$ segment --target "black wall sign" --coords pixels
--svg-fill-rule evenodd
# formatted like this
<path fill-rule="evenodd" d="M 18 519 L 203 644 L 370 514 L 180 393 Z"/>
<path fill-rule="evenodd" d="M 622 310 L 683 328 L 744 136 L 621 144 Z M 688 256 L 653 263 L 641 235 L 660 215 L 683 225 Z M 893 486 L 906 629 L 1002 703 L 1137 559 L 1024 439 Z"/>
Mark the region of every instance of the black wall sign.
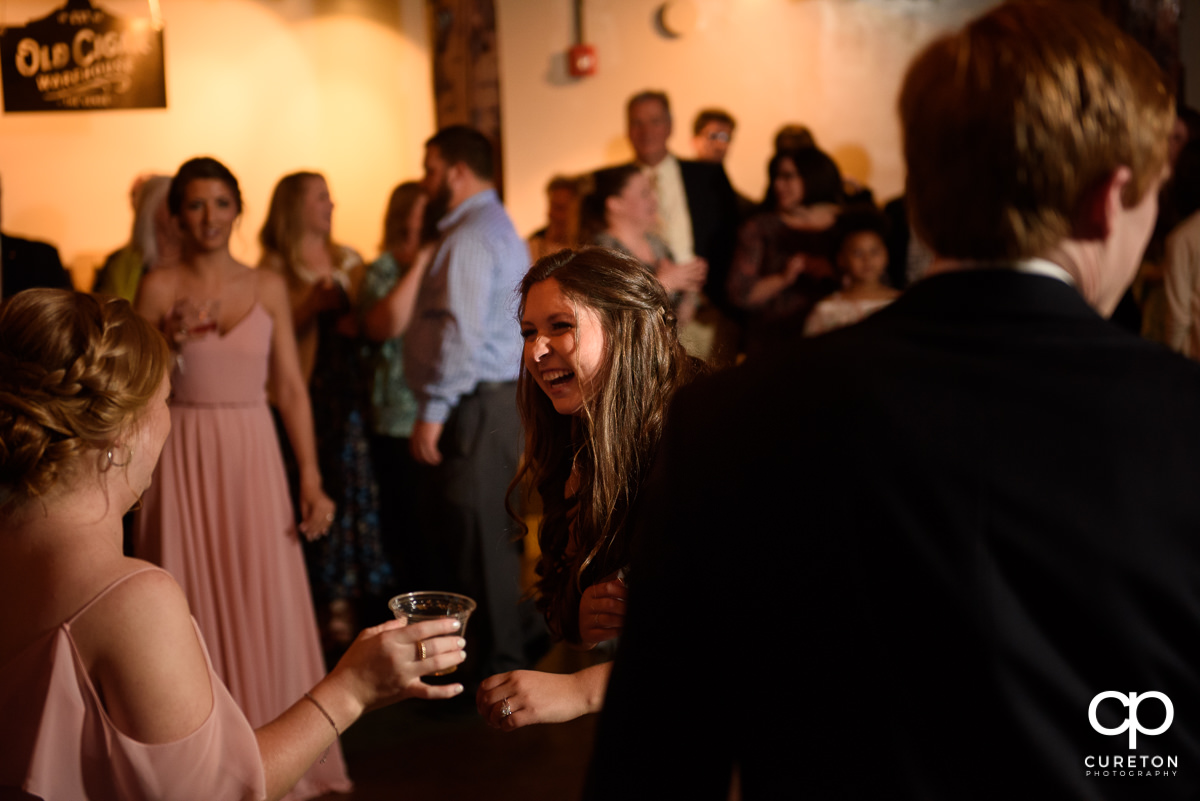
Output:
<path fill-rule="evenodd" d="M 166 108 L 166 101 L 162 27 L 145 18 L 119 18 L 85 0 L 69 0 L 64 6 L 21 27 L 7 27 L 0 36 L 0 73 L 5 111 L 78 111 L 138 108 Z"/>

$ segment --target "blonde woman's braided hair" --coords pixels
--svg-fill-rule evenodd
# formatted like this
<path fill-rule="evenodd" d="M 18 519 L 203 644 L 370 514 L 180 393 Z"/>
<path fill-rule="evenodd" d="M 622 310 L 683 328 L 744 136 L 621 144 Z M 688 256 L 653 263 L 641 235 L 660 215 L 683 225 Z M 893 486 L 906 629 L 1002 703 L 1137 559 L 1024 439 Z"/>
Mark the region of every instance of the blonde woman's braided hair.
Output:
<path fill-rule="evenodd" d="M 169 348 L 158 330 L 134 312 L 129 303 L 118 298 L 100 298 L 61 289 L 32 289 L 18 294 L 0 306 L 0 511 L 7 511 L 45 493 L 58 482 L 69 477 L 87 452 L 106 453 L 139 417 L 159 387 L 169 364 Z"/>

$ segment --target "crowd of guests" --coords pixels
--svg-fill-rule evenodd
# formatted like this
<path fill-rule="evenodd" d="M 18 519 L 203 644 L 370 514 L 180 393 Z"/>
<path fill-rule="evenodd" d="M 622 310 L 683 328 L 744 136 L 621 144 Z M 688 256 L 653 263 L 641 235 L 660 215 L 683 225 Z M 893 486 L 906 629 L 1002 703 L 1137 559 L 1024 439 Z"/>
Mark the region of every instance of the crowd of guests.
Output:
<path fill-rule="evenodd" d="M 550 181 L 548 226 L 523 241 L 496 194 L 493 144 L 478 130 L 451 125 L 426 142 L 423 179 L 397 185 L 385 211 L 379 257 L 370 263 L 333 237 L 333 197 L 321 173 L 287 174 L 273 190 L 256 268 L 237 262 L 228 245 L 244 201 L 234 172 L 208 156 L 134 184 L 131 240 L 104 263 L 92 294 L 72 293 L 44 262 L 46 246 L 4 238 L 0 346 L 0 598 L 12 610 L 0 626 L 0 715 L 29 745 L 0 754 L 0 785 L 42 797 L 311 797 L 352 788 L 336 738 L 366 710 L 409 697 L 450 698 L 469 688 L 488 723 L 505 730 L 600 712 L 613 686 L 617 705 L 604 721 L 592 786 L 595 797 L 664 797 L 682 774 L 669 771 L 631 790 L 619 766 L 651 771 L 652 739 L 704 732 L 705 677 L 686 675 L 678 691 L 653 684 L 655 668 L 714 634 L 752 650 L 777 626 L 790 568 L 803 576 L 801 615 L 830 685 L 864 682 L 878 655 L 837 619 L 912 626 L 925 647 L 897 662 L 896 672 L 930 688 L 947 665 L 981 666 L 912 623 L 937 619 L 938 569 L 971 547 L 930 552 L 974 524 L 973 492 L 995 480 L 1014 506 L 995 512 L 996 540 L 1025 547 L 1018 518 L 1055 531 L 1024 493 L 1058 468 L 1048 462 L 1022 479 L 1020 436 L 994 441 L 960 419 L 986 407 L 997 421 L 1045 391 L 1071 409 L 1072 385 L 1105 396 L 1106 366 L 1058 387 L 1039 370 L 1069 334 L 1108 348 L 1113 314 L 1157 215 L 1160 245 L 1147 258 L 1162 269 L 1168 345 L 1200 359 L 1200 136 L 1194 113 L 1160 97 L 1141 100 L 1148 127 L 1174 125 L 1171 149 L 1145 143 L 1117 153 L 1077 205 L 1093 216 L 1060 230 L 1040 218 L 983 238 L 939 199 L 928 111 L 943 91 L 924 81 L 959 40 L 936 43 L 909 75 L 902 107 L 914 198 L 880 210 L 869 189 L 850 183 L 802 125 L 780 130 L 761 203 L 737 194 L 722 167 L 737 124 L 725 110 L 704 109 L 693 124 L 696 161 L 669 153 L 670 100 L 654 90 L 630 98 L 626 122 L 636 161 Z M 698 749 L 729 746 L 678 786 L 715 782 L 720 798 L 740 765 L 748 796 L 782 787 L 783 741 L 752 711 Z M 1025 31 L 1009 47 L 1072 51 L 1118 35 L 1106 25 L 1022 0 L 995 13 L 999 31 Z M 789 539 L 772 566 L 723 568 L 718 561 L 760 558 L 748 544 L 725 553 L 719 544 L 745 515 L 758 537 L 788 524 L 792 491 L 839 503 L 810 508 L 814 537 L 838 536 L 807 551 Z M 405 626 L 379 615 L 391 593 L 428 586 L 476 598 L 469 651 L 450 619 Z M 632 655 L 563 675 L 531 670 L 550 638 L 601 649 L 628 632 Z M 890 743 L 891 773 L 914 776 L 929 798 L 963 792 L 954 770 L 932 774 L 921 749 Z M 744 593 L 664 634 L 662 622 L 707 573 Z M 1195 376 L 1143 342 L 1119 351 L 1190 386 Z M 524 598 L 518 575 L 524 537 L 534 531 L 539 548 L 536 587 Z M 1009 347 L 1027 344 L 1011 321 L 1049 315 L 1028 339 L 1030 372 L 1014 371 Z M 915 597 L 874 567 L 903 565 L 929 582 Z M 847 784 L 868 798 L 889 794 L 891 780 L 866 770 Z M 1125 55 L 1129 81 L 1161 90 L 1147 57 Z M 929 278 L 887 311 L 930 264 L 929 245 L 938 255 Z M 1007 644 L 1033 664 L 1044 657 L 1021 638 Z M 963 302 L 978 302 L 982 324 L 963 325 Z M 1043 414 L 1045 427 L 1074 442 L 1071 426 Z M 461 671 L 449 685 L 420 681 L 457 665 Z M 947 435 L 918 448 L 921 425 Z M 991 709 L 987 682 L 966 692 Z M 991 478 L 980 452 L 1009 469 Z M 745 357 L 747 369 L 723 379 L 720 371 Z M 730 406 L 709 407 L 694 382 Z M 936 722 L 969 725 L 949 707 Z M 639 709 L 656 710 L 635 738 Z M 816 702 L 832 716 L 840 699 Z M 666 412 L 683 395 L 679 421 Z"/>

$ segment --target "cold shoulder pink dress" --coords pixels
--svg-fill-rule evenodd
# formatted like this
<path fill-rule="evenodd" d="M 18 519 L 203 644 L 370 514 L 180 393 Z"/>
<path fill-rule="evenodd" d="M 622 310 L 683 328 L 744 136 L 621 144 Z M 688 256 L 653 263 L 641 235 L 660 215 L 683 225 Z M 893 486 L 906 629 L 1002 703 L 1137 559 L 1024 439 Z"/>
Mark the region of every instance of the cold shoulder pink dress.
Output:
<path fill-rule="evenodd" d="M 32 643 L 0 669 L 0 718 L 4 731 L 0 753 L 0 798 L 42 798 L 48 801 L 137 801 L 153 799 L 259 799 L 265 796 L 265 777 L 253 729 L 215 673 L 201 634 L 199 640 L 208 662 L 214 704 L 207 719 L 197 730 L 178 741 L 146 745 L 120 732 L 109 718 L 76 649 L 71 625 L 98 600 L 131 576 L 154 568 L 143 568 L 117 579 L 58 627 Z"/>
<path fill-rule="evenodd" d="M 184 343 L 172 377 L 171 430 L 135 528 L 136 555 L 165 567 L 180 583 L 207 642 L 214 667 L 254 728 L 273 720 L 310 690 L 325 674 L 309 586 L 276 435 L 267 406 L 266 393 L 273 322 L 266 310 L 257 303 L 243 319 L 226 333 Z M 298 801 L 333 791 L 348 792 L 351 788 L 339 746 L 335 743 L 322 763 L 315 764 L 287 798 Z"/>

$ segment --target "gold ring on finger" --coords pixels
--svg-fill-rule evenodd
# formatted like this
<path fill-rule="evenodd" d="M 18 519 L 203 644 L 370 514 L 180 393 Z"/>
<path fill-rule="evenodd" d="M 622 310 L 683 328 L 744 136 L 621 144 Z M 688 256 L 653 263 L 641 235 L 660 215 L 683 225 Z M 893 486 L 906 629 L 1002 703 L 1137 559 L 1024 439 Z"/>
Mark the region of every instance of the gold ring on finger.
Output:
<path fill-rule="evenodd" d="M 418 657 L 418 661 L 422 661 L 426 659 L 428 654 L 427 653 L 426 645 L 424 641 L 418 641 L 416 644 L 417 653 Z"/>

